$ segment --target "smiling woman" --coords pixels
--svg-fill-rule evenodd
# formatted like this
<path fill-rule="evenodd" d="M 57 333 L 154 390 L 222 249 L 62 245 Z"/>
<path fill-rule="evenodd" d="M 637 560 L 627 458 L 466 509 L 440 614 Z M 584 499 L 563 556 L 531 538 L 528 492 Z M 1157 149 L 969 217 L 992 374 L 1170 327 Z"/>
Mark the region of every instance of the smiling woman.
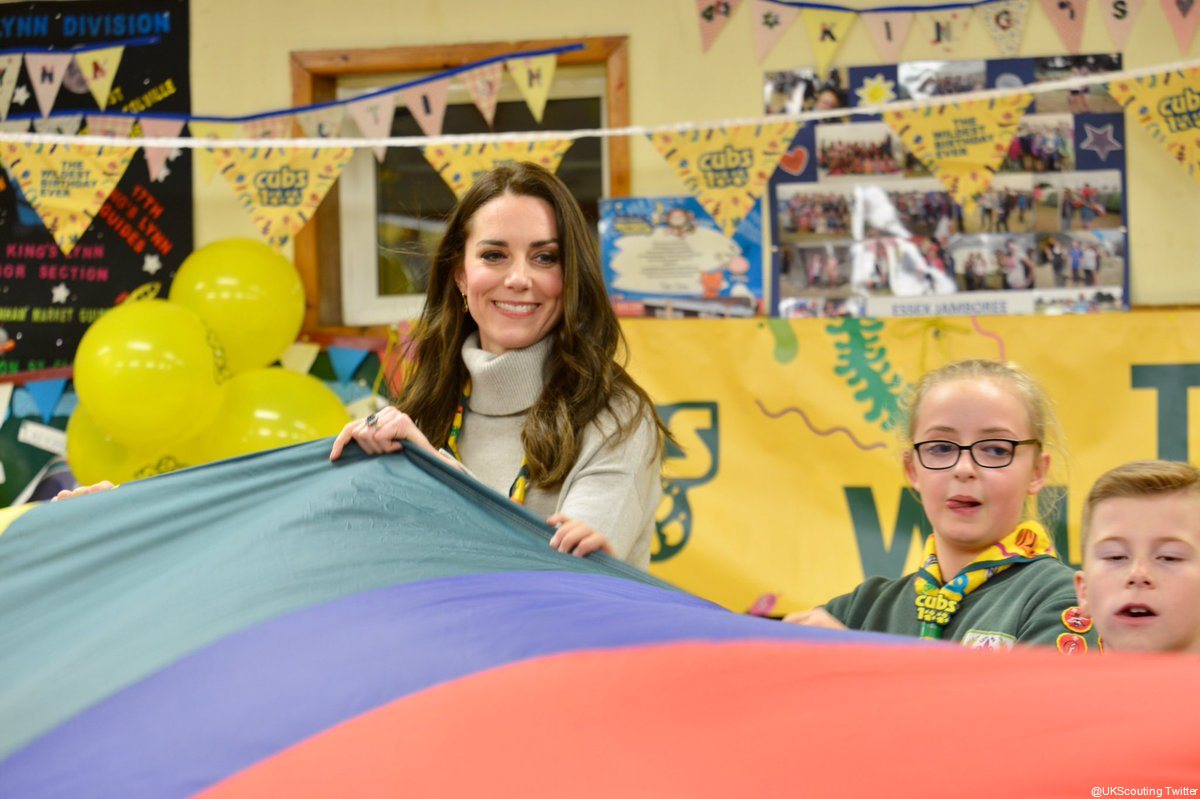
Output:
<path fill-rule="evenodd" d="M 581 209 L 562 181 L 539 165 L 520 163 L 498 167 L 480 177 L 452 211 L 432 265 L 423 313 L 413 336 L 416 358 L 395 406 L 346 426 L 331 448 L 335 460 L 352 439 L 370 454 L 393 452 L 408 444 L 439 453 L 492 488 L 535 511 L 557 529 L 550 546 L 581 557 L 600 550 L 643 569 L 648 567 L 655 512 L 661 495 L 659 469 L 664 429 L 651 400 L 617 361 L 624 343 L 603 284 L 596 245 Z"/>

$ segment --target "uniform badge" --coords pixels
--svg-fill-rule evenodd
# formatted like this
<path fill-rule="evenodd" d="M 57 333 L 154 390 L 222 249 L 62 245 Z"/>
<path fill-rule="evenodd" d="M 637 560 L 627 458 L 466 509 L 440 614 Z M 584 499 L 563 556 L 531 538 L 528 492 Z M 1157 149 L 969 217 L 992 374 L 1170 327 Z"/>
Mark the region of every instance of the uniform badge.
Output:
<path fill-rule="evenodd" d="M 1067 655 L 1078 655 L 1086 653 L 1088 646 L 1086 640 L 1080 635 L 1072 633 L 1063 633 L 1058 636 L 1056 643 L 1058 651 Z"/>
<path fill-rule="evenodd" d="M 968 631 L 961 640 L 961 644 L 968 648 L 992 652 L 1005 651 L 1013 648 L 1016 640 L 1013 636 L 1003 633 L 972 629 Z"/>
<path fill-rule="evenodd" d="M 1091 617 L 1087 614 L 1078 606 L 1072 606 L 1063 611 L 1061 617 L 1063 625 L 1070 631 L 1081 634 L 1089 632 L 1092 628 L 1093 624 Z"/>

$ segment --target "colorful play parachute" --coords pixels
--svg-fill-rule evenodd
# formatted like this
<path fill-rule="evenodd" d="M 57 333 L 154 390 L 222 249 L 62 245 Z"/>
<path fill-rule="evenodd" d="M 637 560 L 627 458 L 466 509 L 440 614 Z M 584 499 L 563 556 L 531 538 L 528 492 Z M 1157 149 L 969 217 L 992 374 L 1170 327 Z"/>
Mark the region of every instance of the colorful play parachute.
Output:
<path fill-rule="evenodd" d="M 327 440 L 155 477 L 105 493 L 11 513 L 0 541 L 0 797 L 8 799 L 136 797 L 579 796 L 921 796 L 950 791 L 973 797 L 1087 796 L 1093 787 L 1200 786 L 1200 659 L 1164 656 L 1067 658 L 1044 650 L 991 655 L 885 636 L 814 630 L 736 615 L 602 556 L 579 560 L 549 550 L 547 528 L 523 509 L 419 452 L 369 458 L 356 451 L 331 465 Z"/>

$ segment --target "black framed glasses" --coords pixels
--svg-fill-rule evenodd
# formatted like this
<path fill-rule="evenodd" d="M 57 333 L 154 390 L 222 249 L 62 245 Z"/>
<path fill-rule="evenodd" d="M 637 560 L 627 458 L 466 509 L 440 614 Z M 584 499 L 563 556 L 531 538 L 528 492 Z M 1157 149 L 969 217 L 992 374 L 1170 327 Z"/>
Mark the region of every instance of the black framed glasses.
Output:
<path fill-rule="evenodd" d="M 1037 439 L 1014 440 L 1008 439 L 983 439 L 968 445 L 962 445 L 955 442 L 943 440 L 931 440 L 914 443 L 913 447 L 922 466 L 931 470 L 943 470 L 952 468 L 958 463 L 963 451 L 969 451 L 972 459 L 977 466 L 984 468 L 1001 468 L 1009 466 L 1013 462 L 1018 445 L 1041 445 L 1041 441 Z"/>

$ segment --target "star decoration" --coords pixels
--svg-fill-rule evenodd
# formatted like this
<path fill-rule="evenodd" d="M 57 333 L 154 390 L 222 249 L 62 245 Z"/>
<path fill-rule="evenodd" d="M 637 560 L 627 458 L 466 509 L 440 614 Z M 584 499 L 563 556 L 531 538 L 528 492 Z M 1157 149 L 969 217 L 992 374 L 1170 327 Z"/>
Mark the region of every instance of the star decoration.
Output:
<path fill-rule="evenodd" d="M 12 104 L 17 105 L 24 105 L 31 97 L 29 90 L 26 86 L 22 85 L 16 88 L 12 97 Z"/>
<path fill-rule="evenodd" d="M 52 288 L 52 302 L 56 304 L 65 304 L 69 298 L 70 292 L 65 283 L 60 282 L 60 283 Z"/>
<path fill-rule="evenodd" d="M 163 182 L 171 173 L 169 168 L 165 164 L 156 176 L 151 179 L 155 182 Z"/>
<path fill-rule="evenodd" d="M 1089 150 L 1095 153 L 1101 161 L 1106 161 L 1109 154 L 1115 151 L 1122 150 L 1123 146 L 1114 138 L 1114 124 L 1109 124 L 1098 127 L 1085 123 L 1086 136 L 1079 149 Z"/>
<path fill-rule="evenodd" d="M 861 87 L 855 90 L 860 105 L 865 106 L 885 104 L 896 100 L 895 83 L 887 79 L 885 75 L 881 73 L 865 79 Z"/>
<path fill-rule="evenodd" d="M 153 275 L 157 273 L 162 267 L 161 258 L 156 254 L 147 254 L 144 258 L 143 266 L 142 268 L 144 272 Z"/>
<path fill-rule="evenodd" d="M 780 18 L 774 12 L 767 12 L 763 15 L 762 22 L 763 26 L 769 29 L 772 29 L 776 27 L 780 24 Z"/>

